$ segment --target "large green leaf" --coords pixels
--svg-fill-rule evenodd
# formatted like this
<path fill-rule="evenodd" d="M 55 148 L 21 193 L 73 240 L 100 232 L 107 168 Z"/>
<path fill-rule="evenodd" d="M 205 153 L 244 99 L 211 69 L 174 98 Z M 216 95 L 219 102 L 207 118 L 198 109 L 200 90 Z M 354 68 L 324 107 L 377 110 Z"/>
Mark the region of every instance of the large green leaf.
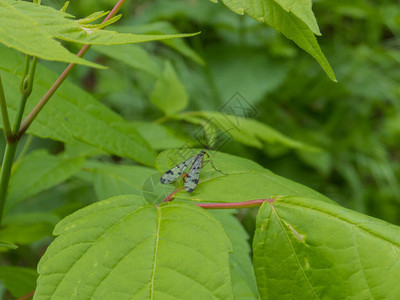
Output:
<path fill-rule="evenodd" d="M 314 57 L 331 80 L 336 81 L 335 75 L 328 62 L 321 50 L 313 33 L 319 33 L 315 18 L 311 10 L 311 0 L 254 0 L 222 0 L 222 2 L 234 12 L 241 15 L 246 14 L 255 19 L 272 27 L 289 39 L 293 40 L 297 45 Z M 210 0 L 216 3 L 217 0 Z"/>
<path fill-rule="evenodd" d="M 7 211 L 21 201 L 42 191 L 50 188 L 64 181 L 79 171 L 84 164 L 84 159 L 80 157 L 74 158 L 70 158 L 64 155 L 51 155 L 44 150 L 38 150 L 31 153 L 22 160 L 14 170 L 10 180 L 8 195 L 5 210 Z"/>
<path fill-rule="evenodd" d="M 232 298 L 232 290 L 229 267 L 229 255 L 231 245 L 220 223 L 207 212 L 194 206 L 171 203 L 158 206 L 147 205 L 144 200 L 136 196 L 120 196 L 99 202 L 74 213 L 63 220 L 56 227 L 54 233 L 58 236 L 48 249 L 38 265 L 39 279 L 34 299 L 44 299 L 57 298 L 72 299 L 76 298 L 85 299 L 209 299 L 216 298 L 225 299 Z"/>
<path fill-rule="evenodd" d="M 188 96 L 185 88 L 180 81 L 171 63 L 168 60 L 165 64 L 164 70 L 162 74 L 156 82 L 150 98 L 153 103 L 167 115 L 170 115 L 178 112 L 186 108 L 188 104 Z"/>
<path fill-rule="evenodd" d="M 152 165 L 155 158 L 155 153 L 141 136 L 137 132 L 134 127 L 108 108 L 100 103 L 89 94 L 75 85 L 65 81 L 29 128 L 28 133 L 44 138 L 49 138 L 68 143 L 73 143 L 77 140 L 122 157 L 127 157 L 147 165 Z M 23 57 L 10 49 L 0 46 L 0 54 L 8 60 L 1 60 L 0 65 L 2 71 L 2 78 L 5 89 L 11 121 L 15 117 L 19 102 L 19 89 L 24 63 Z M 32 94 L 28 101 L 26 110 L 28 113 L 45 93 L 57 77 L 54 73 L 39 64 L 37 68 L 37 74 Z"/>
<path fill-rule="evenodd" d="M 265 199 L 275 195 L 285 195 L 309 197 L 333 203 L 330 199 L 307 187 L 277 175 L 250 160 L 219 152 L 211 151 L 207 151 L 214 165 L 225 174 L 221 174 L 213 169 L 210 162 L 201 169 L 200 180 L 198 185 L 192 193 L 188 193 L 182 190 L 175 194 L 176 199 L 206 202 L 238 202 L 259 199 Z M 181 149 L 179 150 L 170 150 L 162 152 L 158 157 L 156 161 L 156 167 L 162 174 L 170 168 L 191 156 L 199 153 L 201 149 Z M 179 180 L 175 187 L 182 187 Z"/>
<path fill-rule="evenodd" d="M 369 217 L 339 206 L 307 198 L 293 197 L 282 197 L 271 203 L 266 203 L 261 207 L 257 219 L 257 226 L 253 244 L 254 266 L 260 294 L 263 299 L 344 299 L 348 298 L 361 299 L 397 299 L 400 294 L 400 286 L 397 281 L 400 276 L 400 228 L 377 219 Z"/>
<path fill-rule="evenodd" d="M 0 266 L 0 280 L 10 292 L 14 297 L 20 297 L 31 292 L 35 289 L 36 283 L 37 274 L 35 270 L 26 268 L 9 266 Z"/>
<path fill-rule="evenodd" d="M 83 44 L 93 44 L 110 45 L 135 43 L 180 37 L 187 37 L 195 34 L 152 35 L 137 35 L 125 33 L 121 34 L 112 31 L 102 30 L 86 24 L 81 20 L 76 21 L 72 19 L 70 15 L 50 7 L 35 4 L 23 1 L 5 0 L 0 0 L 0 42 L 19 51 L 48 60 L 52 60 L 82 64 L 93 67 L 102 67 L 76 56 L 63 47 L 60 43 L 53 39 L 57 38 Z"/>

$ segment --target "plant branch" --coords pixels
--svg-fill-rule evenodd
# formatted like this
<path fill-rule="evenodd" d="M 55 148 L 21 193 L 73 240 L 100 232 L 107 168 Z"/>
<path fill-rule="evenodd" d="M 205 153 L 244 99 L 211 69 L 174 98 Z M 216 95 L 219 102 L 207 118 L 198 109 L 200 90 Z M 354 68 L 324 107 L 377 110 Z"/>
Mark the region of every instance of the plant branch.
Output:
<path fill-rule="evenodd" d="M 199 203 L 194 204 L 205 209 L 229 209 L 244 208 L 248 208 L 261 206 L 264 202 L 269 202 L 271 205 L 274 201 L 275 203 L 276 196 L 275 198 L 261 199 L 252 200 L 248 201 L 231 203 L 203 203 L 205 204 Z"/>
<path fill-rule="evenodd" d="M 25 295 L 17 299 L 18 300 L 26 300 L 32 298 L 34 296 L 35 290 L 32 291 Z"/>
<path fill-rule="evenodd" d="M 4 157 L 2 164 L 0 176 L 0 225 L 1 225 L 6 199 L 9 181 L 11 176 L 11 172 L 13 164 L 16 151 L 18 145 L 19 139 L 15 137 L 20 125 L 26 102 L 30 95 L 32 91 L 35 69 L 36 69 L 37 59 L 38 58 L 34 57 L 32 63 L 32 67 L 29 72 L 30 60 L 29 55 L 26 55 L 26 61 L 25 66 L 24 73 L 21 80 L 20 88 L 21 96 L 21 100 L 19 105 L 17 114 L 14 125 L 13 130 L 11 137 L 6 145 Z"/>
<path fill-rule="evenodd" d="M 63 72 L 58 78 L 52 86 L 46 93 L 38 103 L 32 110 L 24 120 L 19 128 L 18 137 L 19 138 L 25 133 L 33 121 L 59 87 L 70 73 L 75 65 L 74 63 L 70 63 Z M 127 0 L 119 0 L 111 11 L 103 21 L 103 24 L 116 15 L 116 14 L 126 1 Z M 84 45 L 81 49 L 77 55 L 79 57 L 83 57 L 85 53 L 90 49 L 90 45 Z"/>
<path fill-rule="evenodd" d="M 1 79 L 1 75 L 0 78 L 0 107 L 2 115 L 3 124 L 4 134 L 8 144 L 9 143 L 11 142 L 12 133 L 9 119 L 5 96 L 3 86 Z"/>
<path fill-rule="evenodd" d="M 34 76 L 36 68 L 37 62 L 37 57 L 34 57 L 32 61 L 32 67 L 30 71 L 28 76 L 24 75 L 21 84 L 20 88 L 21 92 L 21 98 L 20 103 L 17 114 L 14 124 L 13 128 L 13 132 L 18 135 L 18 132 L 21 122 L 25 108 L 27 100 L 31 94 L 33 86 Z M 29 68 L 26 67 L 24 73 L 27 72 Z M 29 60 L 29 56 L 27 55 L 28 60 Z"/>
<path fill-rule="evenodd" d="M 195 203 L 194 205 L 201 207 L 205 209 L 226 209 L 245 208 L 256 207 L 260 206 L 265 202 L 267 201 L 272 204 L 278 198 L 276 197 L 272 198 L 264 199 L 259 199 L 241 202 L 227 203 L 226 202 L 222 203 Z M 180 188 L 175 190 L 165 198 L 162 202 L 169 202 L 173 201 L 175 194 L 182 190 L 182 188 Z"/>
<path fill-rule="evenodd" d="M 179 188 L 175 190 L 165 198 L 162 202 L 169 202 L 173 200 L 174 199 L 174 195 L 183 189 L 184 188 Z"/>
<path fill-rule="evenodd" d="M 11 170 L 14 158 L 18 143 L 19 142 L 15 141 L 9 144 L 7 143 L 6 145 L 4 157 L 1 169 L 0 178 L 0 227 L 2 222 L 3 212 L 5 205 L 8 185 L 10 177 Z"/>

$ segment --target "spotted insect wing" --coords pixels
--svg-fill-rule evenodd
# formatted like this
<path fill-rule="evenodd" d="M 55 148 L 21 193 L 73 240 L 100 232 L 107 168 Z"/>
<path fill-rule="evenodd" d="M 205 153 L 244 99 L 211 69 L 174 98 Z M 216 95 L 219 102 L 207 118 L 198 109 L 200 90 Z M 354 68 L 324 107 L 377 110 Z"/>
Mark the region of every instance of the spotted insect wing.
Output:
<path fill-rule="evenodd" d="M 186 177 L 184 186 L 185 190 L 189 193 L 193 191 L 196 187 L 199 181 L 200 174 L 203 163 L 205 153 L 202 151 L 200 154 L 196 155 L 196 157 L 187 177 Z"/>
<path fill-rule="evenodd" d="M 166 184 L 174 182 L 178 177 L 182 175 L 185 170 L 191 165 L 194 163 L 198 155 L 195 155 L 180 163 L 174 167 L 168 170 L 161 176 L 160 181 L 162 184 Z"/>

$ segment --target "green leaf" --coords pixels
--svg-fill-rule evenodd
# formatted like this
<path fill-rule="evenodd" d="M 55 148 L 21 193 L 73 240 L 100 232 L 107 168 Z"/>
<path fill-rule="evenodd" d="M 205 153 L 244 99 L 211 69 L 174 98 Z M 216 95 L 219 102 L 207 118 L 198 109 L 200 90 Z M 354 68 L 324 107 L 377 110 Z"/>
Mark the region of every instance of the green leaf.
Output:
<path fill-rule="evenodd" d="M 26 268 L 9 266 L 0 266 L 0 280 L 10 292 L 14 297 L 21 297 L 31 292 L 35 289 L 36 284 L 37 274 L 35 270 Z"/>
<path fill-rule="evenodd" d="M 260 208 L 257 219 L 257 227 L 253 243 L 254 261 L 254 266 L 260 294 L 263 299 L 281 299 L 283 295 L 291 299 L 345 299 L 351 295 L 359 299 L 396 299 L 400 293 L 400 287 L 397 282 L 400 275 L 400 228 L 385 222 L 350 210 L 336 205 L 307 198 L 293 197 L 281 197 L 271 204 L 267 202 Z"/>
<path fill-rule="evenodd" d="M 51 213 L 46 213 L 26 212 L 28 213 L 7 214 L 4 220 L 4 227 L 0 231 L 0 240 L 5 240 L 16 244 L 25 245 L 39 240 L 47 236 L 51 236 L 51 233 L 55 225 L 60 219 Z"/>
<path fill-rule="evenodd" d="M 181 111 L 187 107 L 188 103 L 188 96 L 186 92 L 185 88 L 180 81 L 171 63 L 167 61 L 163 72 L 161 76 L 157 81 L 152 92 L 151 97 L 151 101 L 160 109 L 167 115 L 170 115 Z"/>
<path fill-rule="evenodd" d="M 188 139 L 183 136 L 181 136 L 179 132 L 175 132 L 171 130 L 167 127 L 161 124 L 145 122 L 135 121 L 131 123 L 142 136 L 146 137 L 146 141 L 150 144 L 151 148 L 158 150 L 162 150 L 174 148 L 178 148 L 185 144 L 192 144 L 192 141 Z"/>
<path fill-rule="evenodd" d="M 210 162 L 202 167 L 199 183 L 194 191 L 189 193 L 182 190 L 174 195 L 175 199 L 208 202 L 239 202 L 260 199 L 266 199 L 272 196 L 281 195 L 301 196 L 334 203 L 333 201 L 313 190 L 307 187 L 277 175 L 250 160 L 219 152 L 213 151 L 207 151 L 215 167 L 226 174 L 221 174 L 213 169 Z M 157 169 L 162 173 L 191 156 L 199 153 L 201 149 L 181 149 L 164 151 L 157 157 L 156 164 Z"/>
<path fill-rule="evenodd" d="M 277 3 L 287 12 L 291 12 L 307 25 L 311 29 L 314 34 L 319 35 L 321 34 L 318 27 L 317 21 L 312 10 L 312 0 L 273 0 Z"/>
<path fill-rule="evenodd" d="M 259 0 L 254 1 L 250 0 L 221 0 L 224 4 L 236 13 L 242 15 L 245 13 L 251 17 L 272 27 L 289 39 L 293 40 L 298 46 L 314 57 L 331 80 L 336 81 L 335 75 L 328 62 L 321 50 L 315 37 L 313 31 L 315 32 L 318 28 L 312 14 L 310 0 Z M 218 2 L 216 0 L 212 2 Z"/>
<path fill-rule="evenodd" d="M 153 23 L 134 26 L 130 25 L 113 25 L 111 28 L 119 32 L 138 33 L 147 35 L 150 34 L 160 34 L 165 35 L 176 34 L 179 32 L 168 22 L 164 22 L 162 21 Z M 160 40 L 160 42 L 172 48 L 201 65 L 205 64 L 204 60 L 191 48 L 189 47 L 184 39 L 167 39 L 163 40 Z"/>
<path fill-rule="evenodd" d="M 222 131 L 227 131 L 224 136 L 220 137 L 222 140 L 211 140 L 211 143 L 215 143 L 222 142 L 223 140 L 232 138 L 236 141 L 248 146 L 264 149 L 269 146 L 265 144 L 280 144 L 292 148 L 307 151 L 318 151 L 319 149 L 288 137 L 271 127 L 256 120 L 248 118 L 225 113 L 200 111 L 188 114 L 183 114 L 178 117 L 183 119 L 189 122 L 201 125 L 203 129 L 208 127 L 211 124 Z M 210 146 L 216 148 L 219 146 L 211 144 Z M 241 111 L 241 113 L 246 114 L 246 111 Z M 236 102 L 231 105 L 238 105 Z M 246 109 L 246 105 L 243 105 L 244 109 Z M 211 132 L 215 132 L 215 130 L 210 130 Z M 198 117 L 202 118 L 199 121 Z M 205 129 L 205 133 L 208 131 Z"/>
<path fill-rule="evenodd" d="M 266 94 L 272 92 L 282 84 L 289 74 L 289 66 L 288 61 L 281 58 L 266 55 L 266 48 L 257 48 L 247 47 L 241 44 L 237 46 L 225 43 L 215 44 L 217 45 L 208 46 L 205 50 L 205 56 L 214 82 L 218 91 L 219 97 L 224 104 L 235 96 L 238 92 L 245 97 L 247 101 L 253 105 L 264 100 Z"/>
<path fill-rule="evenodd" d="M 8 211 L 19 202 L 40 192 L 50 188 L 66 180 L 80 170 L 83 166 L 85 161 L 82 157 L 71 158 L 61 155 L 51 155 L 44 150 L 38 150 L 31 153 L 22 160 L 14 170 L 10 180 L 8 196 L 5 210 Z"/>
<path fill-rule="evenodd" d="M 102 66 L 85 60 L 70 52 L 58 42 L 54 40 L 54 36 L 47 30 L 45 26 L 56 28 L 60 31 L 68 24 L 75 24 L 75 22 L 66 18 L 71 16 L 62 12 L 46 6 L 41 6 L 23 1 L 7 0 L 0 0 L 0 42 L 21 52 L 44 59 L 80 64 L 92 67 L 103 68 Z"/>
<path fill-rule="evenodd" d="M 119 165 L 104 163 L 93 161 L 88 161 L 85 166 L 85 171 L 91 175 L 94 183 L 94 188 L 97 198 L 100 200 L 123 194 L 128 194 L 143 195 L 143 185 L 152 175 L 157 174 L 155 169 L 140 166 L 128 165 Z"/>
<path fill-rule="evenodd" d="M 4 249 L 16 249 L 19 247 L 13 243 L 7 241 L 1 240 L 0 241 L 0 250 L 2 253 Z"/>
<path fill-rule="evenodd" d="M 137 132 L 134 127 L 108 108 L 100 103 L 91 95 L 70 82 L 65 81 L 29 128 L 28 133 L 44 138 L 49 138 L 67 143 L 83 142 L 116 155 L 129 158 L 147 165 L 153 165 L 155 157 L 155 153 L 141 136 Z M 0 61 L 0 69 L 4 71 L 2 75 L 11 120 L 15 117 L 18 106 L 20 79 L 22 75 L 24 63 L 23 57 L 10 49 L 0 47 L 0 54 L 8 59 Z M 57 78 L 55 74 L 38 63 L 33 92 L 27 104 L 26 113 L 28 113 L 41 98 Z"/>
<path fill-rule="evenodd" d="M 123 63 L 135 69 L 143 71 L 157 78 L 160 74 L 161 70 L 153 58 L 142 47 L 135 45 L 118 45 L 114 46 L 95 46 L 91 48 L 98 52 L 107 56 Z"/>
<path fill-rule="evenodd" d="M 69 157 L 69 158 L 82 157 L 86 158 L 89 157 L 95 156 L 106 155 L 107 154 L 103 151 L 97 148 L 91 146 L 87 144 L 80 142 L 75 142 L 77 143 L 65 144 L 65 155 Z"/>
<path fill-rule="evenodd" d="M 233 251 L 230 257 L 231 273 L 234 296 L 234 299 L 259 299 L 259 296 L 251 258 L 250 257 L 250 248 L 248 240 L 249 236 L 237 218 L 234 216 L 235 210 L 224 211 L 220 210 L 212 210 L 209 212 L 220 221 L 233 246 Z"/>
<path fill-rule="evenodd" d="M 67 217 L 56 226 L 54 233 L 58 236 L 48 248 L 38 265 L 39 279 L 34 299 L 61 298 L 73 298 L 78 296 L 83 299 L 162 299 L 166 297 L 180 299 L 191 299 L 232 298 L 232 289 L 229 271 L 229 259 L 228 254 L 231 250 L 231 245 L 220 223 L 206 211 L 194 206 L 170 203 L 157 206 L 146 205 L 144 200 L 136 196 L 119 196 L 89 206 Z"/>
<path fill-rule="evenodd" d="M 119 34 L 116 32 L 104 30 L 100 30 L 97 25 L 84 24 L 81 20 L 76 21 L 71 19 L 73 16 L 57 10 L 53 8 L 23 1 L 4 0 L 0 0 L 0 7 L 1 11 L 0 24 L 1 42 L 9 47 L 16 49 L 24 53 L 48 60 L 52 60 L 82 64 L 87 66 L 105 68 L 97 64 L 89 62 L 71 53 L 58 42 L 53 39 L 57 38 L 82 44 L 110 45 L 135 43 L 180 37 L 188 37 L 196 34 L 151 35 Z"/>

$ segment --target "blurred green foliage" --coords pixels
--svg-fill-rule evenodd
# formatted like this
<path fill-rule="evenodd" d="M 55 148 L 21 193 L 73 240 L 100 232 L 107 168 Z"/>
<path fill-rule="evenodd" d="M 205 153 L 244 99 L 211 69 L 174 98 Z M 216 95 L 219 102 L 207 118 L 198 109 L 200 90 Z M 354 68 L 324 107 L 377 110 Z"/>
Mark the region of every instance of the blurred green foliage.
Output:
<path fill-rule="evenodd" d="M 270 144 L 257 149 L 231 140 L 221 151 L 252 159 L 277 174 L 296 181 L 314 189 L 345 206 L 378 218 L 400 225 L 400 156 L 399 152 L 400 124 L 400 8 L 396 0 L 374 1 L 317 0 L 312 4 L 322 35 L 318 40 L 337 77 L 338 83 L 332 82 L 310 56 L 272 29 L 248 17 L 234 14 L 223 5 L 202 0 L 128 1 L 122 12 L 124 16 L 114 29 L 122 32 L 167 34 L 202 31 L 202 34 L 188 39 L 109 47 L 94 47 L 86 58 L 109 66 L 108 70 L 95 70 L 78 66 L 69 79 L 83 87 L 102 102 L 129 121 L 133 121 L 146 132 L 163 132 L 163 137 L 170 136 L 168 140 L 156 137 L 149 142 L 154 150 L 180 147 L 191 135 L 193 129 L 181 120 L 165 118 L 163 112 L 169 113 L 160 100 L 162 93 L 153 87 L 163 85 L 162 73 L 172 75 L 183 88 L 168 96 L 171 102 L 181 95 L 187 100 L 187 111 L 205 110 L 217 111 L 238 91 L 257 111 L 256 119 L 306 145 L 322 149 L 318 152 L 298 148 L 294 150 L 281 144 Z M 70 158 L 97 155 L 101 163 L 87 163 L 83 169 L 63 183 L 19 203 L 13 210 L 24 227 L 34 219 L 37 225 L 29 229 L 34 240 L 17 240 L 23 245 L 6 258 L 8 262 L 35 268 L 38 260 L 48 242 L 51 229 L 58 219 L 114 191 L 129 190 L 129 185 L 104 187 L 101 183 L 104 178 L 113 176 L 113 164 L 132 163 L 125 159 L 103 155 L 96 150 L 82 145 L 68 145 L 35 138 L 28 151 L 46 148 L 52 154 L 67 153 Z M 109 10 L 115 1 L 108 0 L 96 1 L 71 1 L 69 10 L 72 14 L 83 17 L 94 11 Z M 250 234 L 254 228 L 254 211 L 249 210 L 238 215 Z M 41 1 L 46 5 L 62 8 L 63 1 Z M 60 66 L 50 62 L 43 63 L 59 73 Z M 155 121 L 166 126 L 155 124 L 147 125 L 138 121 Z M 130 175 L 131 169 L 127 168 L 125 173 Z M 9 228 L 9 235 L 16 228 Z"/>

